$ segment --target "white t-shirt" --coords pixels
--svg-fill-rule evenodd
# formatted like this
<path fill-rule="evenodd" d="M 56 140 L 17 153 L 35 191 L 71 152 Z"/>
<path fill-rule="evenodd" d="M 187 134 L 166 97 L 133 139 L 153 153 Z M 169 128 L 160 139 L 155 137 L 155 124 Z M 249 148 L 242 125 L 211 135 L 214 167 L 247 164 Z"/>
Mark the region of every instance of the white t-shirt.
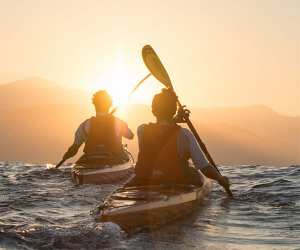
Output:
<path fill-rule="evenodd" d="M 199 146 L 195 138 L 192 133 L 188 129 L 184 128 L 181 128 L 180 131 L 179 135 L 177 139 L 177 146 L 178 152 L 180 157 L 187 160 L 191 159 L 193 163 L 196 168 L 201 170 L 209 165 L 209 161 L 206 158 Z M 143 136 L 144 128 L 145 124 L 143 124 L 138 127 L 137 132 L 138 139 L 139 143 L 139 147 L 140 147 Z"/>
<path fill-rule="evenodd" d="M 91 122 L 91 118 L 89 118 L 80 124 L 80 125 L 76 131 L 75 134 L 74 144 L 78 145 L 78 146 L 86 142 L 87 140 L 88 134 L 90 130 Z M 131 130 L 129 129 L 127 124 L 123 121 L 120 119 L 115 117 L 115 127 L 116 135 L 122 137 L 128 138 L 129 139 L 133 138 L 133 134 Z M 105 115 L 107 114 L 97 113 L 96 117 L 97 116 Z"/>

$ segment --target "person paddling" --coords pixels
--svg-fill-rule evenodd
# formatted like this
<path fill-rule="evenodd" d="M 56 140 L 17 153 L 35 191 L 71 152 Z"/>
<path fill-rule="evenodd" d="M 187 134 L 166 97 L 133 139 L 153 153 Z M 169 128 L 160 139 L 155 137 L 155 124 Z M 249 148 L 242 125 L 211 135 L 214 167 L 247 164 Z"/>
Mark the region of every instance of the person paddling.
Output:
<path fill-rule="evenodd" d="M 173 91 L 168 89 L 163 89 L 162 92 L 154 96 L 152 103 L 152 112 L 156 119 L 156 123 L 143 124 L 139 126 L 137 131 L 139 146 L 139 151 L 138 158 L 135 169 L 135 177 L 131 180 L 129 185 L 174 184 L 185 184 L 202 185 L 203 177 L 199 170 L 207 177 L 216 181 L 225 189 L 230 187 L 228 178 L 220 174 L 208 161 L 201 150 L 193 134 L 187 129 L 181 127 L 175 123 L 174 119 L 177 109 L 177 97 Z M 190 158 L 193 162 L 195 167 L 191 167 L 188 161 Z"/>
<path fill-rule="evenodd" d="M 82 122 L 76 131 L 74 143 L 72 144 L 64 155 L 62 162 L 76 155 L 81 145 L 85 142 L 85 146 L 83 150 L 84 153 L 77 162 L 81 164 L 120 164 L 129 161 L 129 159 L 122 146 L 122 137 L 129 139 L 133 139 L 134 135 L 126 123 L 108 112 L 112 106 L 112 100 L 109 94 L 104 90 L 100 90 L 94 94 L 92 100 L 96 111 L 96 115 Z M 55 167 L 59 167 L 59 163 L 58 165 Z"/>

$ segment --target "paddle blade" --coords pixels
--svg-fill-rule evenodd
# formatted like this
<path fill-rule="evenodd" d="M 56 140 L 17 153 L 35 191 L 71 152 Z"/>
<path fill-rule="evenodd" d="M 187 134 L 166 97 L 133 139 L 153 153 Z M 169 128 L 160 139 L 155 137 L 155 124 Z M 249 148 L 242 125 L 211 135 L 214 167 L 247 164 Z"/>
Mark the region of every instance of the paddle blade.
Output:
<path fill-rule="evenodd" d="M 153 48 L 149 45 L 145 45 L 142 50 L 142 56 L 145 64 L 148 69 L 155 78 L 162 83 L 165 87 L 169 88 L 173 88 L 171 81 L 167 72 Z"/>

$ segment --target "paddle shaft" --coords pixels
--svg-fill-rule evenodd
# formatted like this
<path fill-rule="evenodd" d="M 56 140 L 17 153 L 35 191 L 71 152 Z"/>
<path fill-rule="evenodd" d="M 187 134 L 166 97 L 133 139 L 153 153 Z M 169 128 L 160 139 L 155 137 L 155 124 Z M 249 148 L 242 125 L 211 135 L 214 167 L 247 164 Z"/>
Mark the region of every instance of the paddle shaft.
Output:
<path fill-rule="evenodd" d="M 195 128 L 189 118 L 186 114 L 184 118 L 189 128 L 192 132 L 198 143 L 200 147 L 204 153 L 208 160 L 211 164 L 218 172 L 221 176 L 221 174 L 217 166 L 207 149 L 205 144 L 204 144 Z M 228 186 L 227 188 L 225 188 L 226 191 L 230 197 L 233 197 L 233 195 Z M 183 107 L 179 101 L 178 100 L 178 104 L 180 108 L 184 108 Z"/>
<path fill-rule="evenodd" d="M 60 167 L 66 160 L 67 159 L 63 159 L 54 167 L 56 168 Z"/>
<path fill-rule="evenodd" d="M 207 149 L 205 144 L 204 143 L 201 139 L 198 133 L 188 116 L 186 115 L 184 118 L 189 128 L 193 134 L 197 141 L 200 147 L 205 154 L 208 160 L 216 169 L 219 173 L 220 173 L 219 169 L 217 167 L 213 159 Z M 183 108 L 182 104 L 181 104 L 178 99 L 178 104 L 180 108 Z"/>
<path fill-rule="evenodd" d="M 144 81 L 152 75 L 150 72 L 149 74 L 145 76 L 142 80 L 139 81 L 137 85 L 133 88 L 131 92 L 129 93 L 128 98 L 129 99 L 132 95 Z M 113 114 L 117 111 L 118 107 L 116 107 L 109 113 L 112 114 Z"/>

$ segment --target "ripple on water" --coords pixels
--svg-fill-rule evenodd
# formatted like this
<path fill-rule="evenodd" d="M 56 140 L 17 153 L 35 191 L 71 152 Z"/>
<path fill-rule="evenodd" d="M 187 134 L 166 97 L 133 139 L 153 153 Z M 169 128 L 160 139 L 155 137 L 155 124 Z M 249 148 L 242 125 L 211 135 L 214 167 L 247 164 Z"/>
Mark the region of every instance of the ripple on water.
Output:
<path fill-rule="evenodd" d="M 111 223 L 96 223 L 91 213 L 95 206 L 118 186 L 111 185 L 95 186 L 90 185 L 76 186 L 71 183 L 69 168 L 65 167 L 58 170 L 49 170 L 46 165 L 36 166 L 31 164 L 11 163 L 0 163 L 0 248 L 11 249 L 92 249 L 108 248 L 129 249 L 222 249 L 296 249 L 300 244 L 300 202 L 300 167 L 296 166 L 277 168 L 268 166 L 221 166 L 222 171 L 231 178 L 235 199 L 228 199 L 222 190 L 215 185 L 214 190 L 208 200 L 203 204 L 190 216 L 152 232 L 143 231 L 133 235 L 126 235 L 118 226 Z"/>

